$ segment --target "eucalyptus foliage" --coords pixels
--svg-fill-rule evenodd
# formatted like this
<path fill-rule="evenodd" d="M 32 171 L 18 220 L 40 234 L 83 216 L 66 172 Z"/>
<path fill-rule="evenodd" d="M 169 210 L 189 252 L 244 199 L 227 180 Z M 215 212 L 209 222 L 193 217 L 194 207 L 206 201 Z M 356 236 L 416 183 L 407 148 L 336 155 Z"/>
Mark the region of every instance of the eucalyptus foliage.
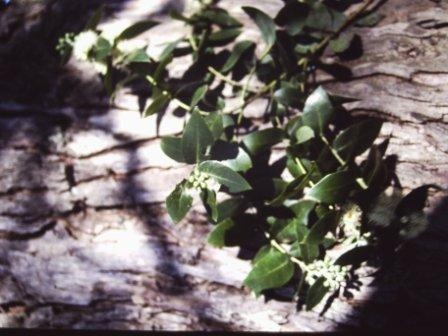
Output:
<path fill-rule="evenodd" d="M 172 20 L 181 20 L 188 29 L 184 37 L 168 44 L 157 59 L 150 57 L 144 48 L 127 51 L 122 48 L 122 42 L 133 38 L 157 25 L 154 21 L 137 22 L 112 38 L 97 29 L 102 10 L 96 12 L 83 32 L 73 39 L 62 39 L 71 43 L 70 48 L 59 46 L 61 50 L 73 49 L 78 58 L 93 62 L 102 75 L 107 89 L 112 96 L 116 89 L 137 81 L 144 82 L 151 90 L 152 98 L 143 111 L 143 116 L 158 114 L 161 121 L 168 105 L 172 104 L 184 112 L 185 126 L 180 136 L 163 137 L 161 145 L 164 153 L 173 160 L 193 166 L 192 173 L 179 182 L 166 201 L 167 210 L 175 224 L 184 219 L 196 198 L 202 201 L 210 222 L 214 226 L 207 240 L 215 247 L 236 246 L 253 250 L 252 269 L 243 283 L 257 295 L 283 287 L 293 288 L 295 296 L 303 299 L 308 310 L 318 304 L 326 294 L 347 286 L 358 263 L 351 263 L 348 255 L 363 246 L 378 246 L 378 232 L 382 225 L 395 232 L 403 232 L 404 216 L 422 218 L 424 203 L 409 210 L 401 195 L 395 203 L 383 201 L 389 208 L 385 211 L 375 208 L 391 182 L 393 172 L 385 156 L 388 140 L 376 142 L 382 124 L 379 120 L 351 118 L 342 105 L 347 98 L 331 95 L 313 81 L 313 72 L 322 65 L 321 57 L 325 50 L 339 56 L 351 47 L 354 35 L 344 30 L 351 24 L 372 25 L 375 18 L 364 10 L 371 1 L 364 2 L 348 17 L 343 13 L 352 1 L 287 0 L 274 18 L 255 7 L 242 7 L 243 11 L 259 30 L 260 41 L 240 38 L 245 26 L 216 3 L 201 1 L 196 12 L 188 16 L 175 12 L 171 13 Z M 264 99 L 267 103 L 262 122 L 245 117 L 245 108 L 257 99 Z M 190 55 L 191 65 L 180 77 L 171 78 L 168 69 L 173 60 L 184 55 Z M 418 192 L 426 199 L 427 187 Z"/>

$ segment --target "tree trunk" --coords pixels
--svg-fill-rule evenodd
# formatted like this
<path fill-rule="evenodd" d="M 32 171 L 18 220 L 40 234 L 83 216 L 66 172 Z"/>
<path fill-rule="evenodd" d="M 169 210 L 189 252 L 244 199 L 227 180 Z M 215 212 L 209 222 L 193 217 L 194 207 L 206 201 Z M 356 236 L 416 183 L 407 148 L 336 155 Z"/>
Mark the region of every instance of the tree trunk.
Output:
<path fill-rule="evenodd" d="M 310 312 L 296 311 L 295 303 L 257 298 L 241 285 L 250 267 L 249 262 L 239 257 L 237 248 L 214 249 L 204 243 L 210 228 L 199 208 L 176 227 L 169 220 L 164 209 L 164 198 L 189 169 L 167 159 L 159 149 L 160 135 L 175 134 L 181 132 L 182 120 L 168 114 L 156 135 L 156 116 L 141 120 L 134 95 L 120 94 L 115 107 L 102 106 L 95 97 L 73 89 L 64 99 L 65 107 L 2 103 L 0 125 L 0 326 L 126 329 L 198 330 L 324 331 L 351 327 L 433 329 L 442 324 L 448 312 L 448 257 L 447 200 L 439 194 L 432 198 L 431 224 L 427 232 L 403 248 L 396 266 L 388 278 L 374 279 L 366 266 L 359 290 L 352 290 L 353 298 L 338 297 L 323 315 L 324 303 Z M 346 105 L 351 113 L 372 115 L 386 120 L 381 135 L 392 135 L 389 154 L 398 154 L 397 174 L 403 186 L 408 189 L 427 183 L 447 184 L 448 180 L 448 5 L 432 1 L 389 0 L 380 10 L 386 17 L 374 28 L 355 28 L 362 40 L 363 54 L 359 59 L 343 61 L 353 74 L 341 82 L 321 72 L 317 78 L 332 92 L 360 100 Z M 75 73 L 80 86 L 96 87 L 97 80 L 71 62 L 69 68 L 51 83 L 59 85 Z M 170 22 L 157 27 L 149 36 L 164 42 L 182 31 L 182 25 Z M 142 15 L 137 6 L 142 1 L 132 0 L 113 22 L 123 18 L 132 20 Z M 242 18 L 241 1 L 222 1 Z M 271 14 L 278 8 L 278 1 L 266 2 Z M 120 2 L 111 1 L 108 6 L 113 10 Z M 53 87 L 46 93 L 55 95 Z"/>

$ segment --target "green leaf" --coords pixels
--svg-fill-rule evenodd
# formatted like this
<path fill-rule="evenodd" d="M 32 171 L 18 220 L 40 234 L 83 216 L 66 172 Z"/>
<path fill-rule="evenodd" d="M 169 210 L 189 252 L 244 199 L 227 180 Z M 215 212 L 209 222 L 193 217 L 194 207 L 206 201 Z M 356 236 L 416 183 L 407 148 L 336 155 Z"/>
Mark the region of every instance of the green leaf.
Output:
<path fill-rule="evenodd" d="M 145 109 L 143 116 L 146 117 L 150 116 L 157 113 L 165 107 L 169 103 L 170 99 L 169 95 L 164 94 L 164 93 L 159 91 L 154 97 L 152 101 L 150 103 Z"/>
<path fill-rule="evenodd" d="M 160 23 L 155 21 L 149 20 L 145 20 L 136 23 L 123 30 L 116 39 L 116 41 L 125 40 L 134 38 L 139 35 Z"/>
<path fill-rule="evenodd" d="M 314 283 L 309 289 L 307 293 L 306 300 L 306 308 L 308 311 L 315 307 L 316 305 L 320 303 L 326 294 L 328 293 L 329 289 L 328 287 L 324 286 L 325 279 L 322 277 L 318 279 L 314 282 Z"/>
<path fill-rule="evenodd" d="M 100 36 L 100 38 L 99 36 L 95 45 L 90 52 L 93 58 L 98 62 L 104 61 L 109 54 L 112 48 L 111 44 L 108 40 Z"/>
<path fill-rule="evenodd" d="M 307 244 L 312 244 L 316 245 L 320 244 L 323 240 L 325 236 L 333 227 L 335 225 L 338 218 L 338 212 L 333 211 L 327 213 L 314 224 L 306 237 L 304 242 Z"/>
<path fill-rule="evenodd" d="M 218 210 L 216 202 L 216 195 L 215 191 L 207 189 L 203 189 L 205 190 L 201 190 L 200 196 L 202 200 L 208 214 L 210 216 L 212 220 L 216 222 L 218 218 Z"/>
<path fill-rule="evenodd" d="M 176 48 L 178 44 L 183 40 L 181 38 L 170 43 L 164 48 L 159 56 L 159 62 L 163 62 L 163 60 L 169 57 L 172 57 L 173 52 Z"/>
<path fill-rule="evenodd" d="M 150 62 L 150 58 L 149 57 L 144 49 L 137 49 L 126 56 L 125 61 L 125 63 L 146 63 Z"/>
<path fill-rule="evenodd" d="M 278 238 L 277 235 L 283 230 L 287 228 L 291 221 L 290 219 L 278 218 L 270 216 L 266 220 L 270 227 L 269 230 L 269 234 L 273 237 Z M 291 230 L 289 228 L 286 230 L 288 234 Z"/>
<path fill-rule="evenodd" d="M 309 14 L 306 20 L 306 26 L 315 30 L 327 31 L 331 31 L 335 32 L 346 22 L 346 18 L 342 13 L 332 9 L 324 4 L 320 2 L 316 2 L 312 5 L 312 9 Z"/>
<path fill-rule="evenodd" d="M 280 287 L 287 283 L 292 277 L 294 273 L 294 265 L 286 255 L 274 249 L 270 249 L 269 252 L 265 252 L 254 265 L 253 268 L 244 281 L 244 284 L 253 290 L 258 296 L 264 289 L 276 288 Z"/>
<path fill-rule="evenodd" d="M 217 221 L 219 222 L 227 218 L 233 217 L 239 214 L 245 210 L 247 206 L 247 202 L 244 197 L 240 196 L 236 196 L 225 200 L 218 204 L 217 207 L 218 213 L 218 217 Z"/>
<path fill-rule="evenodd" d="M 208 85 L 201 85 L 203 86 L 199 86 L 195 91 L 192 97 L 190 105 L 192 108 L 196 106 L 205 96 L 205 93 L 206 95 L 208 89 Z"/>
<path fill-rule="evenodd" d="M 310 43 L 308 44 L 296 44 L 294 48 L 295 53 L 299 55 L 307 55 L 312 53 L 315 48 L 317 48 L 319 44 L 317 43 Z"/>
<path fill-rule="evenodd" d="M 319 219 L 326 215 L 328 213 L 332 211 L 328 208 L 328 206 L 322 204 L 318 204 L 315 208 L 315 212 L 317 216 Z"/>
<path fill-rule="evenodd" d="M 308 126 L 302 126 L 296 131 L 295 135 L 297 140 L 297 144 L 301 144 L 306 142 L 314 138 L 315 136 L 313 129 Z"/>
<path fill-rule="evenodd" d="M 280 242 L 291 243 L 295 241 L 301 241 L 304 237 L 303 232 L 308 229 L 303 224 L 302 220 L 299 218 L 294 218 L 290 219 L 275 219 L 271 225 L 271 229 L 270 232 L 272 236 L 275 236 L 276 240 Z M 268 218 L 268 224 L 270 219 L 272 218 Z"/>
<path fill-rule="evenodd" d="M 249 155 L 247 154 L 245 150 L 239 147 L 238 148 L 238 153 L 236 158 L 223 161 L 222 163 L 226 165 L 232 169 L 238 172 L 245 172 L 252 168 L 252 161 Z"/>
<path fill-rule="evenodd" d="M 225 115 L 222 115 L 223 125 L 224 128 L 227 128 L 235 125 L 235 122 L 231 116 L 227 114 L 223 114 Z"/>
<path fill-rule="evenodd" d="M 230 168 L 238 172 L 245 172 L 251 168 L 252 168 L 252 161 L 249 155 L 242 148 L 238 147 L 237 151 L 238 149 L 237 156 L 233 159 L 228 159 L 221 162 Z"/>
<path fill-rule="evenodd" d="M 320 86 L 308 97 L 305 103 L 303 112 L 302 117 L 303 124 L 312 128 L 315 133 L 321 134 L 325 128 L 328 124 L 332 116 L 333 112 L 333 107 L 329 97 L 326 91 Z"/>
<path fill-rule="evenodd" d="M 101 20 L 103 14 L 104 6 L 105 5 L 100 5 L 99 7 L 93 14 L 89 19 L 84 29 L 85 31 L 88 30 L 95 30 Z"/>
<path fill-rule="evenodd" d="M 229 142 L 218 140 L 215 144 L 212 149 L 211 156 L 213 160 L 216 160 L 229 167 L 236 171 L 240 171 L 245 172 L 252 167 L 252 161 L 250 157 L 245 150 L 240 147 L 237 143 L 233 142 Z"/>
<path fill-rule="evenodd" d="M 301 176 L 306 174 L 299 166 L 293 157 L 289 156 L 288 155 L 287 162 L 287 168 L 291 175 L 295 178 L 297 178 Z"/>
<path fill-rule="evenodd" d="M 297 130 L 299 128 L 302 126 L 303 126 L 302 116 L 300 115 L 289 120 L 286 125 L 285 129 L 288 135 L 292 136 Z"/>
<path fill-rule="evenodd" d="M 198 166 L 199 171 L 207 174 L 214 179 L 219 183 L 227 187 L 231 193 L 236 193 L 246 191 L 251 189 L 251 187 L 248 183 L 243 177 L 233 170 L 225 165 L 217 161 L 204 161 Z"/>
<path fill-rule="evenodd" d="M 297 86 L 287 82 L 283 83 L 282 82 L 282 87 L 274 92 L 273 98 L 279 103 L 284 105 L 286 106 L 290 106 L 294 107 L 298 105 L 300 101 L 300 92 Z"/>
<path fill-rule="evenodd" d="M 255 264 L 262 258 L 267 254 L 270 252 L 271 248 L 272 248 L 270 244 L 269 244 L 262 246 L 258 251 L 254 257 L 251 261 L 252 266 L 253 265 Z"/>
<path fill-rule="evenodd" d="M 214 141 L 213 135 L 209 129 L 206 123 L 198 112 L 193 112 L 190 118 L 185 127 L 182 139 L 182 148 L 184 156 L 186 162 L 192 164 L 201 162 L 204 158 L 205 152 L 208 146 L 212 145 Z"/>
<path fill-rule="evenodd" d="M 185 192 L 185 180 L 178 184 L 171 194 L 167 197 L 166 202 L 167 210 L 172 220 L 176 223 L 183 219 L 191 207 L 193 198 Z"/>
<path fill-rule="evenodd" d="M 177 20 L 185 22 L 190 24 L 193 23 L 193 20 L 190 19 L 183 15 L 177 11 L 175 10 L 171 10 L 170 13 L 169 12 L 171 18 Z"/>
<path fill-rule="evenodd" d="M 331 40 L 329 44 L 330 48 L 336 53 L 342 53 L 347 50 L 350 46 L 352 42 L 354 37 L 354 33 L 352 32 L 341 33 L 336 39 Z"/>
<path fill-rule="evenodd" d="M 218 44 L 232 41 L 233 40 L 238 36 L 241 34 L 242 30 L 239 28 L 226 28 L 210 34 L 208 40 L 210 42 L 213 44 Z"/>
<path fill-rule="evenodd" d="M 374 12 L 358 20 L 355 24 L 355 26 L 362 27 L 372 27 L 378 24 L 384 17 L 384 16 L 376 12 Z"/>
<path fill-rule="evenodd" d="M 289 183 L 288 184 L 284 191 L 274 199 L 268 203 L 271 206 L 278 206 L 282 205 L 285 200 L 292 197 L 296 195 L 304 189 L 309 181 L 312 171 L 310 171 L 306 174 L 300 176 Z"/>
<path fill-rule="evenodd" d="M 219 139 L 222 134 L 224 130 L 224 126 L 223 117 L 221 114 L 217 113 L 211 113 L 205 117 L 205 121 L 213 136 L 215 140 Z"/>
<path fill-rule="evenodd" d="M 225 10 L 221 8 L 210 8 L 212 9 L 207 9 L 200 12 L 199 17 L 201 19 L 205 19 L 210 22 L 218 25 L 222 27 L 238 27 L 242 26 L 242 24 L 234 18 Z"/>
<path fill-rule="evenodd" d="M 218 223 L 208 236 L 207 241 L 209 244 L 215 247 L 220 248 L 226 246 L 226 233 L 235 225 L 234 221 L 228 218 Z"/>
<path fill-rule="evenodd" d="M 366 120 L 359 123 L 352 125 L 340 133 L 335 139 L 333 143 L 333 147 L 344 160 L 347 160 L 361 154 L 370 147 L 378 136 L 382 126 L 382 122 L 377 120 Z"/>
<path fill-rule="evenodd" d="M 303 199 L 289 206 L 289 209 L 293 211 L 295 215 L 296 223 L 296 235 L 298 241 L 302 241 L 305 237 L 303 228 L 307 228 L 309 220 L 309 216 L 311 212 L 314 208 L 316 204 L 314 201 L 306 200 Z"/>
<path fill-rule="evenodd" d="M 173 56 L 172 55 L 168 55 L 168 56 L 161 59 L 156 68 L 153 75 L 153 79 L 156 83 L 160 81 L 160 79 L 164 72 L 167 66 L 172 60 Z"/>
<path fill-rule="evenodd" d="M 276 128 L 269 128 L 262 130 L 253 132 L 243 138 L 242 142 L 250 154 L 256 155 L 263 151 L 268 149 L 274 145 L 282 141 L 285 135 L 283 130 Z"/>
<path fill-rule="evenodd" d="M 161 140 L 161 148 L 164 153 L 169 157 L 174 160 L 178 162 L 185 162 L 185 161 L 182 150 L 182 140 L 181 138 L 171 137 L 163 137 Z"/>
<path fill-rule="evenodd" d="M 307 4 L 296 1 L 292 1 L 287 3 L 281 8 L 276 17 L 275 21 L 278 25 L 283 26 L 288 33 L 293 36 L 299 34 L 302 30 L 306 22 L 306 18 L 308 14 L 309 10 L 309 6 Z"/>
<path fill-rule="evenodd" d="M 249 41 L 241 41 L 237 43 L 236 43 L 234 47 L 232 52 L 226 62 L 223 66 L 221 70 L 222 73 L 226 73 L 232 70 L 247 50 L 248 50 L 255 45 L 253 42 Z"/>
<path fill-rule="evenodd" d="M 289 253 L 293 256 L 304 261 L 307 265 L 308 264 L 312 262 L 319 257 L 319 247 L 318 245 L 295 242 L 293 245 L 292 243 Z M 301 236 L 305 236 L 308 232 L 306 227 L 299 226 L 302 229 Z"/>
<path fill-rule="evenodd" d="M 344 171 L 337 172 L 327 175 L 310 189 L 306 194 L 307 197 L 318 202 L 327 203 L 335 203 L 343 201 L 348 195 L 350 191 L 354 186 L 354 180 L 353 176 L 350 172 Z"/>
<path fill-rule="evenodd" d="M 260 30 L 263 39 L 267 45 L 262 57 L 268 53 L 274 44 L 276 40 L 276 28 L 273 19 L 263 12 L 256 8 L 252 7 L 245 6 L 241 9 L 253 20 Z"/>

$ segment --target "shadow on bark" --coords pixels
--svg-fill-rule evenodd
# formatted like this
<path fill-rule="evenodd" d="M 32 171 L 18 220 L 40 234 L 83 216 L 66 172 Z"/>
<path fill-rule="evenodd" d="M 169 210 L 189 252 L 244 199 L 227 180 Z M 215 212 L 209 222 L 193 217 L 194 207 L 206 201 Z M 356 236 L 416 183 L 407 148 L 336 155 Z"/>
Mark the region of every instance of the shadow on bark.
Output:
<path fill-rule="evenodd" d="M 404 243 L 395 253 L 388 255 L 388 260 L 383 260 L 383 266 L 375 274 L 369 286 L 375 287 L 369 297 L 359 302 L 353 302 L 356 317 L 341 322 L 339 330 L 365 330 L 412 331 L 431 332 L 444 330 L 448 307 L 448 267 L 447 249 L 448 229 L 447 223 L 448 213 L 448 196 L 438 200 L 436 207 L 428 214 L 429 224 L 427 230 L 417 237 Z M 357 294 L 355 289 L 351 294 Z"/>
<path fill-rule="evenodd" d="M 71 304 L 69 298 L 65 303 L 46 297 L 46 293 L 39 293 L 40 280 L 33 277 L 33 265 L 20 270 L 20 262 L 34 259 L 18 259 L 21 254 L 38 253 L 30 251 L 29 239 L 39 239 L 50 231 L 61 240 L 78 239 L 68 227 L 61 224 L 61 219 L 69 221 L 68 217 L 86 211 L 88 206 L 83 200 L 59 207 L 59 202 L 54 197 L 76 186 L 72 162 L 66 158 L 60 147 L 66 131 L 74 126 L 84 123 L 83 118 L 87 116 L 81 109 L 73 114 L 66 114 L 57 109 L 46 110 L 49 106 L 56 107 L 67 104 L 66 96 L 79 89 L 87 102 L 92 95 L 92 87 L 96 87 L 95 93 L 102 94 L 101 83 L 80 78 L 79 74 L 61 66 L 55 47 L 58 38 L 66 32 L 75 32 L 81 30 L 89 16 L 98 5 L 108 1 L 50 1 L 13 3 L 0 13 L 0 77 L 0 99 L 4 102 L 12 102 L 13 108 L 2 111 L 0 118 L 0 161 L 3 166 L 8 166 L 13 175 L 8 177 L 10 189 L 0 191 L 4 204 L 1 215 L 14 223 L 2 231 L 1 266 L 2 289 L 0 306 L 5 314 L 20 308 L 24 312 L 10 326 L 97 328 L 144 328 L 123 307 L 133 304 L 133 292 L 108 290 L 101 281 L 95 283 L 90 294 L 92 299 L 87 305 Z M 127 157 L 126 176 L 120 179 L 121 188 L 115 198 L 121 206 L 121 211 L 146 224 L 146 234 L 152 239 L 156 239 L 157 258 L 155 288 L 149 288 L 154 293 L 146 298 L 154 301 L 159 294 L 167 301 L 171 297 L 180 297 L 188 293 L 193 285 L 178 266 L 180 256 L 174 254 L 167 236 L 167 228 L 160 225 L 160 212 L 157 205 L 143 203 L 136 196 L 144 189 L 135 178 L 141 166 L 136 146 L 126 147 Z M 206 299 L 192 299 L 185 295 L 185 313 L 196 310 L 195 328 L 229 330 L 229 326 L 206 315 L 206 310 L 211 309 Z M 127 2 L 123 0 L 106 5 L 106 18 L 112 16 L 123 8 Z M 64 172 L 48 169 L 48 161 L 66 162 Z M 123 276 L 122 282 L 133 282 L 132 277 L 155 277 L 138 272 Z M 73 251 L 93 265 L 96 260 L 81 250 Z M 158 14 L 165 14 L 171 3 L 182 1 L 168 1 Z M 107 109 L 95 109 L 94 114 L 107 114 Z M 25 108 L 15 108 L 15 103 L 26 103 Z M 11 162 L 10 151 L 19 153 Z M 4 292 L 6 289 L 13 297 L 12 302 Z M 143 301 L 142 306 L 157 304 Z M 106 125 L 102 130 L 112 132 Z M 37 319 L 33 322 L 29 322 L 32 316 Z M 169 310 L 169 301 L 164 309 Z M 47 198 L 53 192 L 53 199 Z M 78 293 L 66 293 L 70 296 Z"/>

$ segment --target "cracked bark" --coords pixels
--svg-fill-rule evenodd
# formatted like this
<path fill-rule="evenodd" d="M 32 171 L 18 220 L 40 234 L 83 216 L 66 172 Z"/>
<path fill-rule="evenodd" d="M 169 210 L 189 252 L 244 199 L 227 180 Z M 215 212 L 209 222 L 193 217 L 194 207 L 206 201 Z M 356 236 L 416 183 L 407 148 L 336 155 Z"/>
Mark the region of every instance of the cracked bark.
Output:
<path fill-rule="evenodd" d="M 1 104 L 0 135 L 0 326 L 188 330 L 257 330 L 322 331 L 349 327 L 388 327 L 397 315 L 384 309 L 405 298 L 408 306 L 416 308 L 400 321 L 403 328 L 431 327 L 424 300 L 429 300 L 433 317 L 442 321 L 448 306 L 447 280 L 447 256 L 446 201 L 442 201 L 431 217 L 431 226 L 426 234 L 408 245 L 413 264 L 399 274 L 407 284 L 373 282 L 369 268 L 361 279 L 363 284 L 352 299 L 337 298 L 323 317 L 318 316 L 323 305 L 311 312 L 297 312 L 293 303 L 253 297 L 241 284 L 250 267 L 248 262 L 239 258 L 236 248 L 217 250 L 205 245 L 205 238 L 210 229 L 201 210 L 197 209 L 176 227 L 168 219 L 162 203 L 168 192 L 188 171 L 188 167 L 177 165 L 161 153 L 155 127 L 155 116 L 142 120 L 134 102 L 129 95 L 120 95 L 115 107 L 108 108 L 96 97 L 85 98 L 82 107 L 53 108 L 31 107 L 25 104 Z M 446 4 L 427 1 L 390 0 L 380 9 L 387 17 L 375 28 L 355 28 L 362 37 L 364 53 L 360 59 L 343 62 L 354 74 L 343 82 L 322 73 L 317 77 L 331 92 L 361 99 L 346 106 L 354 114 L 366 114 L 385 119 L 382 136 L 392 135 L 389 153 L 398 155 L 397 175 L 407 190 L 428 182 L 447 185 L 448 150 L 446 138 L 447 126 L 448 8 Z M 182 129 L 182 120 L 169 113 L 161 126 L 160 135 L 176 134 Z M 128 9 L 131 21 L 141 13 L 131 9 L 139 1 L 131 1 Z M 257 117 L 262 109 L 255 103 L 247 114 Z M 222 4 L 236 10 L 242 3 L 228 0 Z M 180 32 L 169 25 L 160 27 L 164 40 L 167 31 Z M 273 14 L 278 3 L 274 1 L 263 4 Z M 260 2 L 244 1 L 249 5 L 259 6 Z"/>

